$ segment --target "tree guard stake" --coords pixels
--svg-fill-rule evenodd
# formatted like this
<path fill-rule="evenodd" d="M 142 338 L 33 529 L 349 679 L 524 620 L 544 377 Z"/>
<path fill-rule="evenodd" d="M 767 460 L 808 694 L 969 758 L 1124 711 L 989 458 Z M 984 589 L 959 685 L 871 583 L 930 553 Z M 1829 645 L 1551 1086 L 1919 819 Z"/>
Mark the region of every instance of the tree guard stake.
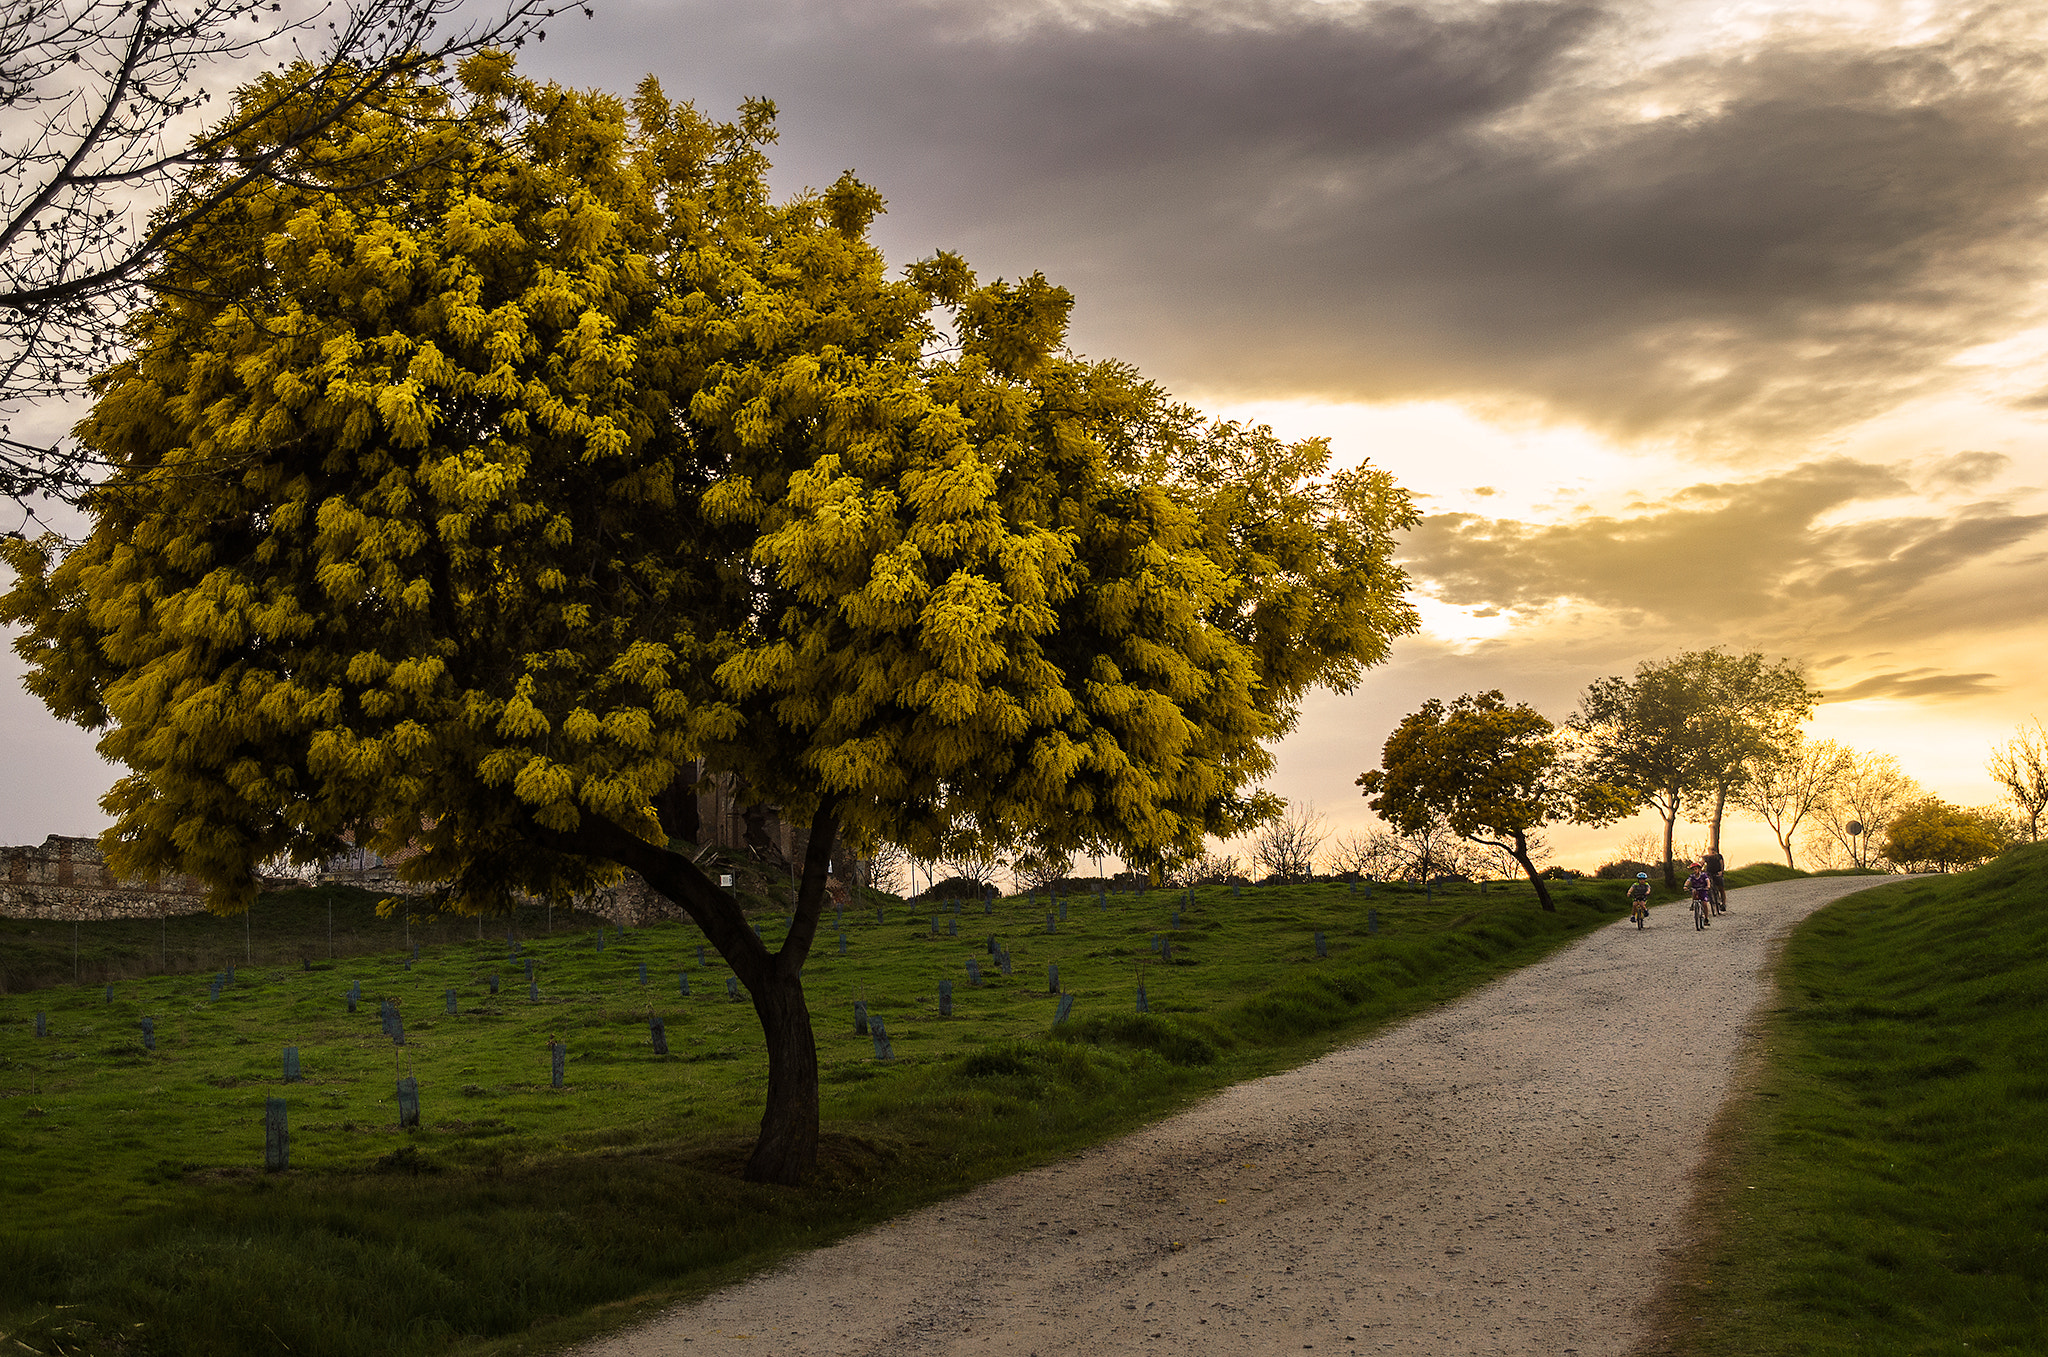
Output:
<path fill-rule="evenodd" d="M 287 1101 L 282 1098 L 266 1098 L 265 1119 L 265 1170 L 271 1172 L 281 1172 L 289 1167 L 289 1147 Z"/>

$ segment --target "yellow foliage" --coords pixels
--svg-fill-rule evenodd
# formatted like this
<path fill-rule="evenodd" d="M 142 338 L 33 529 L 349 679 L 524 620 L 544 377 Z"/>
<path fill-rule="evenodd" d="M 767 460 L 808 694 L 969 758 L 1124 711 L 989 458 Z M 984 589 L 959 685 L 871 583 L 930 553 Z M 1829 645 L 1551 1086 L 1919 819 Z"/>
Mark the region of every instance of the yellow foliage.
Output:
<path fill-rule="evenodd" d="M 131 770 L 107 799 L 123 871 L 193 870 L 232 908 L 266 857 L 323 858 L 364 827 L 425 850 L 408 872 L 453 883 L 466 908 L 502 908 L 513 892 L 574 890 L 616 877 L 613 864 L 562 847 L 593 816 L 659 842 L 658 798 L 703 762 L 800 823 L 828 802 L 855 841 L 895 840 L 928 857 L 957 846 L 1121 849 L 1138 860 L 1167 858 L 1244 827 L 1267 807 L 1252 789 L 1311 684 L 1349 684 L 1415 621 L 1390 552 L 1413 510 L 1393 482 L 1372 468 L 1329 474 L 1327 448 L 1199 419 L 1119 363 L 1089 363 L 1064 347 L 1070 295 L 1041 277 L 978 285 L 962 260 L 944 255 L 895 280 L 865 234 L 882 198 L 856 179 L 777 205 L 766 188 L 767 106 L 720 125 L 644 83 L 632 103 L 531 83 L 494 53 L 463 64 L 459 93 L 404 82 L 337 125 L 301 177 L 250 191 L 235 214 L 173 252 L 77 435 L 114 468 L 85 544 L 0 543 L 17 580 L 0 617 L 20 624 L 31 688 Z M 362 192 L 323 188 L 320 166 L 343 159 L 411 168 Z M 932 358 L 941 310 L 961 342 Z"/>

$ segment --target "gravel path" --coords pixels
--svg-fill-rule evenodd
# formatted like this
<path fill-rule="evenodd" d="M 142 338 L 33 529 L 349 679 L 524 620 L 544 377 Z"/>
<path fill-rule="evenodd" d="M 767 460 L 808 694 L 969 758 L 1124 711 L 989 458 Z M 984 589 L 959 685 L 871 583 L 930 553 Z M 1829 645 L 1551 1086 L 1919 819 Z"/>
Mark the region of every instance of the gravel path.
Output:
<path fill-rule="evenodd" d="M 1698 934 L 1683 904 L 1658 907 L 1645 931 L 1618 923 L 1444 1007 L 1298 1069 L 1228 1089 L 1171 1119 L 1060 1163 L 1013 1176 L 891 1222 L 579 1351 L 579 1357 L 759 1354 L 793 1357 L 976 1354 L 1204 1353 L 1623 1354 L 1645 1335 L 1637 1309 L 1658 1281 L 1658 1248 L 1673 1248 L 1704 1132 L 1727 1094 L 1748 1021 L 1769 993 L 1765 968 L 1786 930 L 1821 904 L 1877 883 L 1868 878 L 1808 878 L 1732 892 L 1729 913 Z"/>

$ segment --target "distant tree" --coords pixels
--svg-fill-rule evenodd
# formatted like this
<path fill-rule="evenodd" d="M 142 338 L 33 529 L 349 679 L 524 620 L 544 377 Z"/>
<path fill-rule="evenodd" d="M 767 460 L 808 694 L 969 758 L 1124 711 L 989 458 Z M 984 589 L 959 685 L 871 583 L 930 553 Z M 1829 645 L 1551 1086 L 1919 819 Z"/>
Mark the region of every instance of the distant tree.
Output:
<path fill-rule="evenodd" d="M 1894 756 L 1851 750 L 1846 765 L 1834 779 L 1830 793 L 1816 812 L 1817 833 L 1837 849 L 1840 861 L 1857 868 L 1869 867 L 1880 855 L 1880 840 L 1893 817 L 1904 807 L 1925 795 L 1921 787 L 1902 767 Z"/>
<path fill-rule="evenodd" d="M 1765 822 L 1778 840 L 1789 867 L 1795 867 L 1793 843 L 1802 822 L 1827 805 L 1836 783 L 1849 772 L 1853 762 L 1853 752 L 1831 740 L 1808 742 L 1800 739 L 1751 763 L 1735 794 L 1736 803 Z"/>
<path fill-rule="evenodd" d="M 869 878 L 872 889 L 896 896 L 906 896 L 910 893 L 908 879 L 910 866 L 908 856 L 900 846 L 884 840 L 877 843 L 867 858 Z"/>
<path fill-rule="evenodd" d="M 867 235 L 881 195 L 852 178 L 778 203 L 767 181 L 772 105 L 718 125 L 646 81 L 632 102 L 525 82 L 502 55 L 464 61 L 465 117 L 433 80 L 396 81 L 305 149 L 300 178 L 246 186 L 233 212 L 167 254 L 125 360 L 101 376 L 80 440 L 110 463 L 84 543 L 0 543 L 17 581 L 0 615 L 21 625 L 32 690 L 129 769 L 109 798 L 109 861 L 122 876 L 191 871 L 222 913 L 247 909 L 259 861 L 325 859 L 359 826 L 379 852 L 417 837 L 421 852 L 400 869 L 466 913 L 509 911 L 521 894 L 578 893 L 634 872 L 698 923 L 747 989 L 766 1040 L 769 1077 L 750 1178 L 794 1183 L 816 1162 L 818 1054 L 801 976 L 816 934 L 833 844 L 897 843 L 918 858 L 1108 847 L 1139 861 L 1248 832 L 1270 807 L 1256 789 L 1311 686 L 1353 684 L 1415 620 L 1392 552 L 1413 508 L 1382 471 L 1330 468 L 1327 448 L 1201 422 L 1121 363 L 1084 361 L 1064 346 L 1071 295 L 1040 278 L 982 284 L 952 255 L 893 276 Z M 703 776 L 738 778 L 805 838 L 791 929 L 771 953 L 729 893 L 669 841 L 664 792 Z M 277 107 L 251 131 L 251 154 L 294 133 L 299 97 L 269 78 L 239 95 L 237 109 Z M 359 176 L 376 155 L 409 171 L 365 197 Z M 344 157 L 345 192 L 321 179 L 328 154 Z"/>
<path fill-rule="evenodd" d="M 2048 731 L 2036 717 L 2030 724 L 2022 723 L 2011 738 L 1995 748 L 1987 765 L 1987 772 L 2006 794 L 2025 821 L 2028 841 L 2039 842 L 2041 817 L 2048 808 Z"/>
<path fill-rule="evenodd" d="M 1472 880 L 1489 873 L 1495 853 L 1492 849 L 1461 834 L 1446 816 L 1433 816 L 1409 829 L 1397 829 L 1389 836 L 1391 849 L 1400 854 L 1393 878 L 1419 884 L 1447 880 Z"/>
<path fill-rule="evenodd" d="M 1182 889 L 1202 885 L 1221 885 L 1245 879 L 1243 864 L 1236 855 L 1211 852 L 1204 852 L 1188 858 L 1174 866 L 1164 877 L 1166 884 Z"/>
<path fill-rule="evenodd" d="M 1069 852 L 1036 852 L 1026 851 L 1018 855 L 1012 863 L 1013 878 L 1018 890 L 1039 890 L 1071 876 L 1073 868 L 1073 854 Z"/>
<path fill-rule="evenodd" d="M 1542 909 L 1555 909 L 1531 849 L 1531 836 L 1546 825 L 1563 821 L 1590 824 L 1610 823 L 1633 809 L 1633 798 L 1618 789 L 1581 777 L 1569 764 L 1553 723 L 1525 703 L 1509 706 L 1500 690 L 1462 696 L 1447 705 L 1434 698 L 1401 722 L 1383 747 L 1382 766 L 1357 778 L 1373 810 L 1403 832 L 1414 834 L 1438 816 L 1468 841 L 1507 853 L 1533 884 Z"/>
<path fill-rule="evenodd" d="M 1663 837 L 1658 833 L 1638 832 L 1623 840 L 1618 848 L 1618 860 L 1636 861 L 1654 866 L 1661 862 L 1663 851 Z"/>
<path fill-rule="evenodd" d="M 1633 678 L 1606 677 L 1590 685 L 1570 723 L 1598 782 L 1633 791 L 1637 804 L 1653 807 L 1664 822 L 1663 869 L 1668 888 L 1677 888 L 1672 851 L 1676 822 L 1691 808 L 1700 806 L 1710 827 L 1710 846 L 1718 845 L 1721 820 L 1728 794 L 1742 782 L 1742 769 L 1787 747 L 1819 698 L 1800 666 L 1786 659 L 1770 664 L 1758 653 L 1734 656 L 1712 648 L 1638 665 Z"/>
<path fill-rule="evenodd" d="M 329 135 L 336 123 L 373 110 L 380 116 L 407 116 L 407 100 L 387 97 L 408 82 L 447 77 L 453 62 L 475 51 L 542 38 L 554 5 L 515 0 L 501 13 L 461 26 L 458 0 L 357 0 L 318 6 L 257 0 L 14 0 L 0 21 L 0 303 L 0 495 L 75 497 L 104 467 L 84 444 L 32 440 L 13 433 L 11 419 L 29 405 L 77 393 L 126 343 L 121 319 L 143 300 L 143 277 L 172 251 L 232 218 L 252 189 L 301 176 L 316 150 L 328 190 L 368 192 L 409 167 L 382 154 L 359 156 Z M 275 57 L 280 72 L 260 97 L 239 99 L 188 141 L 224 78 Z M 433 116 L 463 116 L 453 103 Z"/>
<path fill-rule="evenodd" d="M 1252 862 L 1259 870 L 1288 882 L 1306 881 L 1312 877 L 1318 851 L 1327 836 L 1326 818 L 1310 805 L 1298 808 L 1291 807 L 1280 816 L 1270 821 L 1251 838 L 1249 848 Z"/>
<path fill-rule="evenodd" d="M 1373 832 L 1365 837 L 1361 860 L 1365 865 L 1360 875 L 1378 881 L 1404 881 L 1418 884 L 1447 879 L 1470 879 L 1487 870 L 1491 852 L 1459 835 L 1444 816 L 1433 816 L 1409 831 L 1391 829 Z"/>
<path fill-rule="evenodd" d="M 1005 863 L 1000 856 L 984 851 L 969 851 L 950 855 L 935 865 L 941 877 L 971 882 L 983 888 L 994 887 L 999 873 L 1004 869 Z"/>
<path fill-rule="evenodd" d="M 1884 857 L 1905 870 L 1926 870 L 1931 868 L 1944 872 L 1980 864 L 2012 845 L 2005 828 L 1993 815 L 1953 805 L 1937 797 L 1926 796 L 1899 807 L 1888 822 L 1881 850 Z"/>
<path fill-rule="evenodd" d="M 2009 803 L 1999 803 L 1991 805 L 1971 808 L 1973 814 L 1979 816 L 1987 827 L 2001 841 L 2001 850 L 2034 841 L 2030 836 L 2028 822 L 2017 814 Z"/>
<path fill-rule="evenodd" d="M 1374 874 L 1373 834 L 1360 830 L 1346 830 L 1334 836 L 1325 856 L 1325 869 L 1334 875 L 1363 877 Z"/>

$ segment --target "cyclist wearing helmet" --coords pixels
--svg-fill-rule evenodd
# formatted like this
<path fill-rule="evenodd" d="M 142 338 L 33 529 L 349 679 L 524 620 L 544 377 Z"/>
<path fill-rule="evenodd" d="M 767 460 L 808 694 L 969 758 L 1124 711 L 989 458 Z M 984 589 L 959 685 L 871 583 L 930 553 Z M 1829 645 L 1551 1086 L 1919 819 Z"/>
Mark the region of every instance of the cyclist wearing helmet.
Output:
<path fill-rule="evenodd" d="M 1712 911 L 1712 884 L 1703 864 L 1696 860 L 1692 865 L 1686 884 L 1692 895 L 1692 907 L 1697 931 L 1710 926 Z"/>
<path fill-rule="evenodd" d="M 1647 915 L 1649 894 L 1651 889 L 1647 872 L 1639 872 L 1635 881 L 1628 890 L 1627 897 L 1631 903 L 1631 917 L 1639 931 L 1643 928 Z"/>

